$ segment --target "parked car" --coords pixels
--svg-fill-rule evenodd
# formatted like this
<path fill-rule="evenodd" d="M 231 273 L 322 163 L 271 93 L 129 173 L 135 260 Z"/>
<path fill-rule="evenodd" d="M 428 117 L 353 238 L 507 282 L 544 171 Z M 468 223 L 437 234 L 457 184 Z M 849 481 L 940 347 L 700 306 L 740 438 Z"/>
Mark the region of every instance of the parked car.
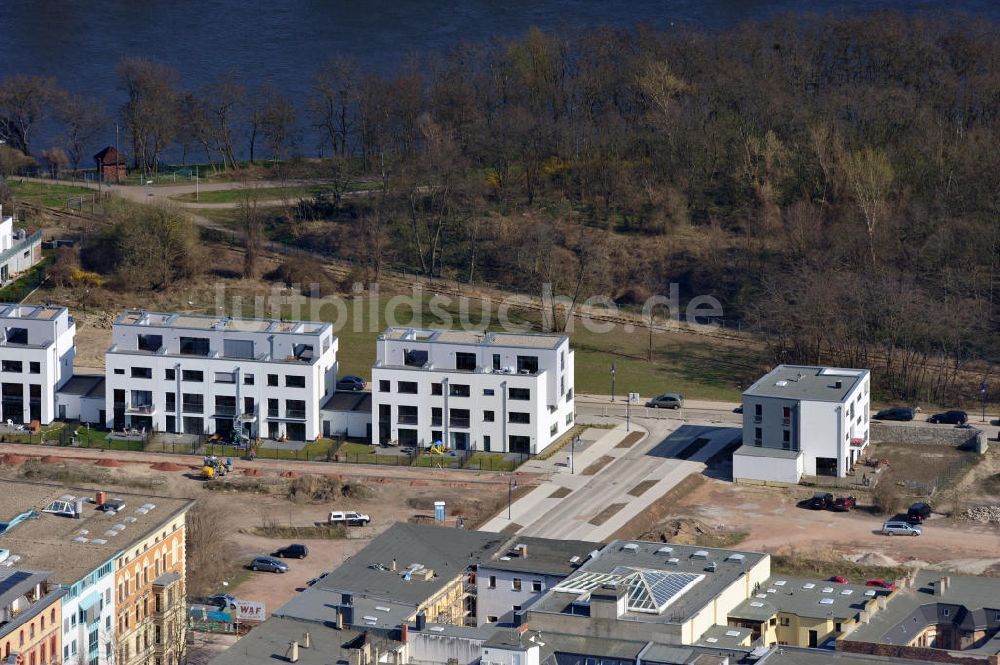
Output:
<path fill-rule="evenodd" d="M 834 502 L 834 498 L 832 494 L 829 493 L 817 492 L 810 500 L 807 507 L 813 510 L 825 510 L 832 507 Z"/>
<path fill-rule="evenodd" d="M 965 411 L 957 410 L 950 410 L 945 412 L 933 415 L 928 418 L 927 422 L 935 424 L 946 424 L 959 425 L 966 424 L 968 420 L 968 415 Z"/>
<path fill-rule="evenodd" d="M 250 570 L 267 572 L 284 573 L 289 570 L 288 565 L 276 558 L 269 556 L 260 556 L 253 559 L 249 566 Z"/>
<path fill-rule="evenodd" d="M 229 594 L 216 594 L 206 598 L 206 604 L 215 606 L 224 609 L 230 609 L 235 607 L 238 601 L 236 597 Z"/>
<path fill-rule="evenodd" d="M 309 552 L 307 546 L 300 544 L 292 544 L 279 549 L 271 555 L 275 557 L 286 558 L 292 558 L 305 559 Z"/>
<path fill-rule="evenodd" d="M 931 506 L 923 502 L 917 502 L 910 506 L 907 512 L 907 521 L 912 524 L 919 524 L 929 518 L 932 512 Z"/>
<path fill-rule="evenodd" d="M 911 421 L 914 417 L 914 409 L 907 407 L 892 407 L 880 411 L 875 414 L 874 418 L 880 420 L 903 421 Z"/>
<path fill-rule="evenodd" d="M 743 405 L 739 405 L 733 409 L 733 413 L 740 414 L 744 413 L 743 412 Z"/>
<path fill-rule="evenodd" d="M 333 525 L 354 526 L 365 526 L 369 524 L 370 520 L 369 515 L 353 511 L 331 511 L 329 515 L 329 524 Z"/>
<path fill-rule="evenodd" d="M 897 589 L 896 583 L 882 579 L 873 579 L 866 582 L 865 586 L 870 587 L 893 590 Z"/>
<path fill-rule="evenodd" d="M 841 575 L 836 575 L 829 578 L 828 581 L 835 583 L 842 584 L 848 584 L 849 582 L 847 578 Z"/>
<path fill-rule="evenodd" d="M 842 496 L 835 499 L 831 508 L 833 511 L 840 512 L 846 512 L 852 510 L 856 507 L 856 497 L 852 496 Z"/>
<path fill-rule="evenodd" d="M 683 407 L 684 403 L 684 396 L 678 393 L 665 393 L 646 402 L 645 406 L 651 408 L 669 408 L 678 409 Z"/>
<path fill-rule="evenodd" d="M 361 377 L 354 375 L 345 375 L 337 380 L 336 385 L 336 390 L 351 391 L 360 391 L 365 389 L 367 385 L 366 381 Z"/>
<path fill-rule="evenodd" d="M 891 520 L 884 523 L 881 532 L 887 536 L 900 535 L 918 536 L 922 534 L 922 530 L 920 526 L 913 525 L 905 521 L 897 520 Z"/>

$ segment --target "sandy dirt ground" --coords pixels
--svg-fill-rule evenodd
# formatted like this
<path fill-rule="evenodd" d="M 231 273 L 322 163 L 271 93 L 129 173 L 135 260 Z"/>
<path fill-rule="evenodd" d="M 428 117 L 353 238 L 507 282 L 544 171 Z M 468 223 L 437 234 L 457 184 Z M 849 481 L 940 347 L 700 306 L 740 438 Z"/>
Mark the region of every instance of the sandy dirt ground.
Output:
<path fill-rule="evenodd" d="M 918 537 L 887 537 L 876 532 L 886 518 L 860 510 L 845 514 L 797 508 L 797 502 L 811 495 L 807 487 L 793 490 L 735 485 L 730 482 L 708 479 L 675 504 L 677 512 L 691 515 L 710 525 L 748 532 L 748 537 L 737 546 L 741 549 L 774 553 L 822 556 L 838 553 L 853 560 L 872 554 L 879 555 L 879 561 L 921 566 L 926 565 L 968 573 L 1000 572 L 1000 527 L 935 516 L 925 524 L 923 535 Z"/>

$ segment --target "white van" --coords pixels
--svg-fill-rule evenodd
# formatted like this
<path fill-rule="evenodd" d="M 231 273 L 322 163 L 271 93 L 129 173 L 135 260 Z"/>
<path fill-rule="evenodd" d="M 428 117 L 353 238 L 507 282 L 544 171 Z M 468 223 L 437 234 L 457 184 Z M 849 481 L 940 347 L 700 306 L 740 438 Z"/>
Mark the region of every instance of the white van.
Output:
<path fill-rule="evenodd" d="M 331 511 L 329 515 L 329 524 L 333 525 L 354 526 L 366 526 L 370 522 L 370 518 L 367 514 L 351 511 Z"/>

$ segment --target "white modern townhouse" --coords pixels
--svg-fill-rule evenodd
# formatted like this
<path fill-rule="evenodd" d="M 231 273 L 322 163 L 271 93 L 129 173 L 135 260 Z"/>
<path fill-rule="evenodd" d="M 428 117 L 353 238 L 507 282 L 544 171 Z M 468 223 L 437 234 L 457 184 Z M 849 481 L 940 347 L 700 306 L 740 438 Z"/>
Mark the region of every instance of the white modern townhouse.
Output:
<path fill-rule="evenodd" d="M 797 483 L 803 475 L 822 475 L 842 477 L 849 473 L 869 442 L 870 404 L 870 374 L 868 370 L 788 365 L 780 365 L 757 381 L 743 393 L 743 444 L 734 454 L 733 474 L 736 481 Z"/>
<path fill-rule="evenodd" d="M 567 336 L 562 335 L 389 328 L 377 338 L 377 359 L 372 371 L 372 443 L 396 442 L 404 446 L 430 446 L 440 442 L 448 449 L 537 454 L 571 428 L 574 418 L 574 355 Z"/>
<path fill-rule="evenodd" d="M 29 236 L 23 229 L 15 229 L 13 217 L 9 216 L 4 216 L 0 205 L 0 285 L 5 284 L 40 261 L 42 257 L 41 250 L 42 234 L 40 230 Z"/>
<path fill-rule="evenodd" d="M 60 307 L 14 304 L 0 304 L 0 420 L 17 424 L 28 424 L 35 420 L 45 426 L 56 418 L 56 391 L 72 377 L 75 352 L 74 340 L 76 329 L 74 321 L 66 308 Z"/>
<path fill-rule="evenodd" d="M 235 428 L 245 437 L 311 441 L 320 436 L 320 403 L 335 390 L 338 342 L 329 323 L 235 318 L 200 315 L 130 311 L 120 314 L 113 324 L 112 345 L 106 353 L 105 388 L 106 427 L 120 430 L 124 428 L 175 433 L 230 435 Z"/>

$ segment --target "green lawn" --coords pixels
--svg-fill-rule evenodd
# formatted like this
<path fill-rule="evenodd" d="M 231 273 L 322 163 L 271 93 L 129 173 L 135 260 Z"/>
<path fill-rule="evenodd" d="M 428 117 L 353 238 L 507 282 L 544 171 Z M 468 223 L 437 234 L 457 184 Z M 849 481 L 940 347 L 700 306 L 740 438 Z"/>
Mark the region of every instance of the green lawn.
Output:
<path fill-rule="evenodd" d="M 65 208 L 71 200 L 74 207 L 81 196 L 90 200 L 97 194 L 97 190 L 74 185 L 50 183 L 23 182 L 10 179 L 6 182 L 10 188 L 15 200 L 48 207 Z"/>

